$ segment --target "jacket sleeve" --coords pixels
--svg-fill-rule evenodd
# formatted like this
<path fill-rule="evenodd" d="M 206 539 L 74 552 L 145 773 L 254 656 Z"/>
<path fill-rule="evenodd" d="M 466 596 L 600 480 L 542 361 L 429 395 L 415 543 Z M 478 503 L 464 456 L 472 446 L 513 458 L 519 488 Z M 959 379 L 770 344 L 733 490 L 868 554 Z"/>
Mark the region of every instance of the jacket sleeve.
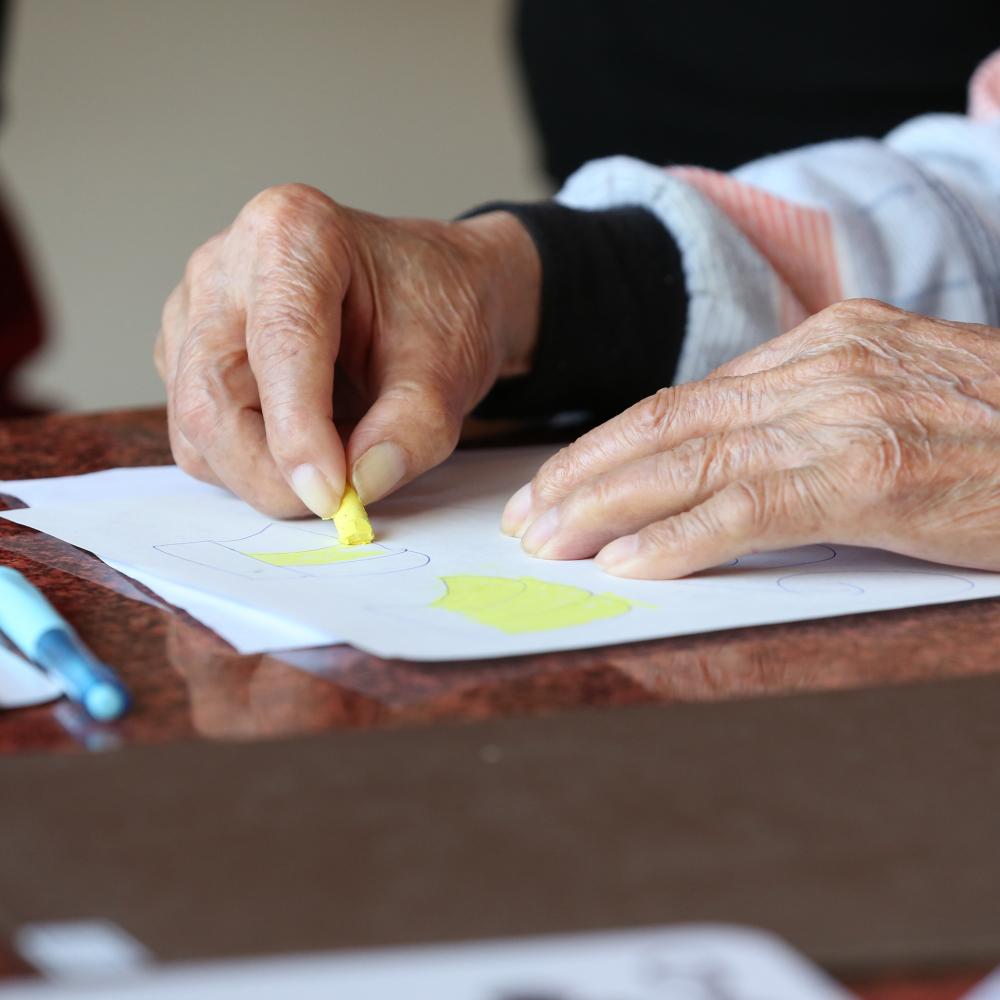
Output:
<path fill-rule="evenodd" d="M 678 247 L 670 231 L 645 207 L 624 204 L 595 210 L 574 208 L 552 201 L 533 204 L 498 202 L 479 207 L 467 215 L 500 210 L 513 214 L 529 232 L 540 255 L 542 279 L 539 328 L 530 376 L 502 379 L 477 409 L 478 417 L 544 418 L 573 413 L 590 420 L 607 418 L 672 381 L 686 325 L 687 296 Z"/>
<path fill-rule="evenodd" d="M 623 203 L 644 205 L 671 231 L 680 249 L 689 302 L 685 335 L 675 380 L 701 379 L 723 362 L 794 326 L 822 308 L 843 298 L 872 297 L 924 314 L 1000 327 L 1000 55 L 997 51 L 971 78 L 969 115 L 931 114 L 908 121 L 881 140 L 861 138 L 820 144 L 760 159 L 728 174 L 691 167 L 656 168 L 624 157 L 589 163 L 570 178 L 558 197 L 566 205 L 593 209 Z"/>
<path fill-rule="evenodd" d="M 581 217 L 600 218 L 645 219 L 643 251 L 637 228 L 580 224 L 579 237 L 554 233 L 561 217 L 553 208 L 552 231 L 525 212 L 520 216 L 539 245 L 543 266 L 543 322 L 533 392 L 568 409 L 587 409 L 591 400 L 620 408 L 664 384 L 702 378 L 724 362 L 789 329 L 826 306 L 843 298 L 872 297 L 924 314 L 1000 327 L 1000 52 L 979 68 L 970 85 L 970 115 L 931 114 L 913 119 L 880 140 L 862 138 L 825 143 L 764 158 L 727 174 L 694 167 L 659 168 L 624 156 L 592 161 L 573 174 L 556 197 L 557 204 Z M 558 395 L 559 360 L 585 346 L 593 362 L 565 382 L 565 394 Z M 675 252 L 650 253 L 658 243 L 647 224 L 653 218 L 669 236 Z M 673 296 L 651 293 L 666 274 Z M 601 389 L 601 381 L 619 385 L 617 394 Z M 592 323 L 583 341 L 573 335 Z M 598 245 L 606 237 L 610 251 L 603 253 Z M 502 386 L 487 404 L 501 401 Z"/>

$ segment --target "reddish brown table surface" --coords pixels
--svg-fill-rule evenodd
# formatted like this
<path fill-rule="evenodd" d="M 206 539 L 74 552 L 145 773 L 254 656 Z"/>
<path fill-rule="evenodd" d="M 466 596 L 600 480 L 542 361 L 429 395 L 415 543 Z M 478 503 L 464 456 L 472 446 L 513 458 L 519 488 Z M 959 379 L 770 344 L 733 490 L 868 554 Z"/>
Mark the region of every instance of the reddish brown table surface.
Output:
<path fill-rule="evenodd" d="M 719 700 L 966 676 L 1000 669 L 995 653 L 1000 643 L 1000 599 L 742 630 L 580 651 L 470 663 L 429 664 L 382 660 L 345 646 L 278 654 L 240 656 L 211 632 L 79 549 L 0 519 L 0 562 L 25 572 L 76 627 L 98 655 L 117 665 L 135 695 L 136 709 L 115 727 L 89 726 L 63 704 L 0 713 L 0 751 L 73 751 L 112 745 L 198 739 L 256 739 L 336 728 L 432 724 L 438 721 L 549 713 L 584 706 Z M 114 466 L 163 464 L 170 461 L 163 412 L 156 410 L 0 422 L 0 479 L 84 473 Z M 850 987 L 869 998 L 953 998 L 975 983 L 984 970 L 957 970 L 918 982 L 901 970 Z M 0 949 L 0 977 L 24 970 L 17 959 Z M 0 507 L 17 506 L 14 500 L 0 498 Z"/>

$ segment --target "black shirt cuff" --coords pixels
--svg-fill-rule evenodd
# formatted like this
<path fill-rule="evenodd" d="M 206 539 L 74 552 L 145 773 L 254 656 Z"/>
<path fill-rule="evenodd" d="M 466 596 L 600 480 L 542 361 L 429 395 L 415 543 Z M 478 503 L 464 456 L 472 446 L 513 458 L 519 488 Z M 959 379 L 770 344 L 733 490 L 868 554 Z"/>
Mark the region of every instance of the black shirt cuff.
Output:
<path fill-rule="evenodd" d="M 566 412 L 583 412 L 592 420 L 605 420 L 672 381 L 686 327 L 687 297 L 680 252 L 670 231 L 647 209 L 629 206 L 597 211 L 576 210 L 552 201 L 532 204 L 495 202 L 479 206 L 462 217 L 500 211 L 512 213 L 528 231 L 540 254 L 542 278 L 539 333 L 530 374 L 500 380 L 475 411 L 480 417 L 547 418 Z"/>

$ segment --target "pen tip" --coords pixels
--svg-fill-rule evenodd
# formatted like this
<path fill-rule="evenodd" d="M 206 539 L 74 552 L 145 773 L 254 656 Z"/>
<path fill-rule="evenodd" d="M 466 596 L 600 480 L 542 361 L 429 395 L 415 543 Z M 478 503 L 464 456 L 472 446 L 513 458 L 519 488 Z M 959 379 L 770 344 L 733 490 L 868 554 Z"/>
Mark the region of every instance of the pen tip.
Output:
<path fill-rule="evenodd" d="M 103 722 L 115 720 L 121 716 L 127 707 L 127 700 L 123 692 L 111 685 L 103 683 L 99 683 L 92 686 L 87 690 L 84 700 L 84 705 L 87 711 L 95 720 Z"/>

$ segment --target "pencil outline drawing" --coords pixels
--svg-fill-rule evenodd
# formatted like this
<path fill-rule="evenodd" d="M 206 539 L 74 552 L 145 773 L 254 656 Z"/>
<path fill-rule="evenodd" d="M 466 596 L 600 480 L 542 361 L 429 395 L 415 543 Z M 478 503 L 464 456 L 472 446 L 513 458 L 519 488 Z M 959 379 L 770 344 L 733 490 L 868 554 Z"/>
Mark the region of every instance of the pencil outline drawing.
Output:
<path fill-rule="evenodd" d="M 722 566 L 710 571 L 714 573 L 739 569 L 744 571 L 788 568 L 805 565 L 811 565 L 831 561 L 839 557 L 836 547 L 826 544 L 811 544 L 787 549 L 764 551 L 741 556 Z"/>
<path fill-rule="evenodd" d="M 350 547 L 338 545 L 335 528 L 325 525 L 312 527 L 271 521 L 255 532 L 240 537 L 224 539 L 204 539 L 154 545 L 156 550 L 166 555 L 206 568 L 250 579 L 273 580 L 300 578 L 342 579 L 347 577 L 400 573 L 427 565 L 431 558 L 424 553 L 376 542 L 365 546 Z M 299 535 L 323 540 L 325 544 L 306 545 Z M 274 541 L 273 534 L 290 540 Z M 264 538 L 269 532 L 273 532 L 271 541 Z"/>
<path fill-rule="evenodd" d="M 928 578 L 934 578 L 935 582 L 948 581 L 935 596 L 944 597 L 975 589 L 974 582 L 958 574 L 914 567 L 885 570 L 855 568 L 847 571 L 829 570 L 810 570 L 782 576 L 776 582 L 778 587 L 786 593 L 807 596 L 820 596 L 834 592 L 855 594 L 859 596 L 869 595 L 873 589 L 872 584 L 885 580 L 890 583 L 897 594 L 901 585 L 900 576 L 919 579 L 928 587 Z"/>

